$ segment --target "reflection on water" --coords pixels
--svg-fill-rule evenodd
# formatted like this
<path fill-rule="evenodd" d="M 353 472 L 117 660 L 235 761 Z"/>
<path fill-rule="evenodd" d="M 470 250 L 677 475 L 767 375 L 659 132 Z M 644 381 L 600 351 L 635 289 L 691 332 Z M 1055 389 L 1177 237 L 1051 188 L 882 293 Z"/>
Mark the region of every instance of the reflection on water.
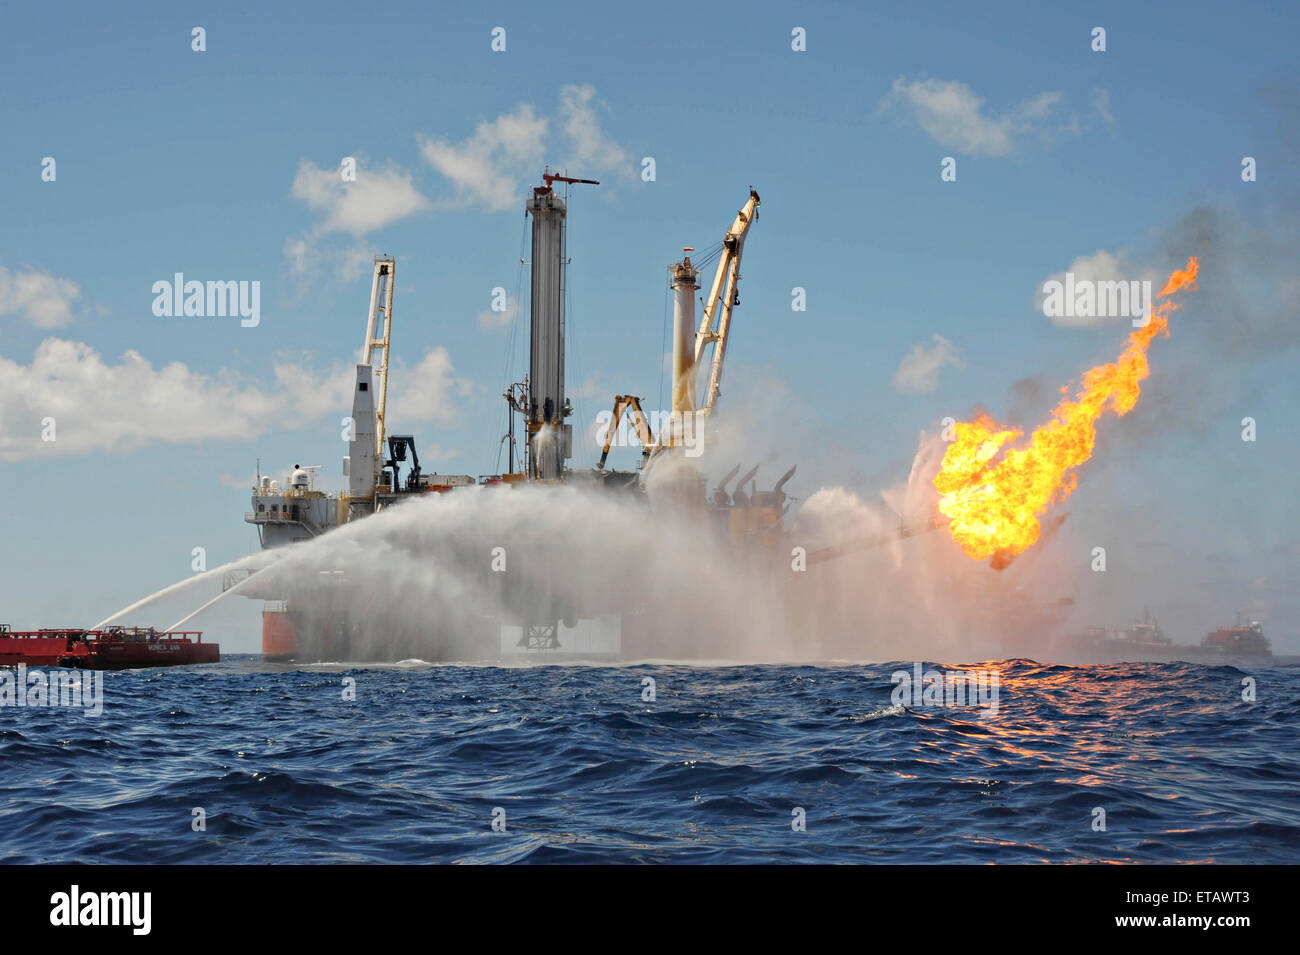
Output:
<path fill-rule="evenodd" d="M 7 861 L 217 862 L 427 861 L 960 862 L 1299 862 L 1300 858 L 1300 669 L 1156 664 L 1068 667 L 1008 659 L 953 666 L 920 661 L 925 671 L 996 673 L 999 692 L 996 716 L 974 706 L 894 706 L 892 674 L 919 661 L 863 666 L 431 666 L 414 659 L 389 668 L 331 664 L 296 670 L 238 657 L 215 666 L 109 673 L 101 719 L 58 710 L 0 707 L 0 859 Z M 209 813 L 206 837 L 192 834 L 188 820 L 195 805 Z M 1242 701 L 1242 679 L 1258 683 L 1258 703 Z M 495 809 L 505 810 L 506 832 L 491 831 Z M 642 699 L 644 678 L 655 679 L 655 699 Z M 342 699 L 346 680 L 355 681 L 355 701 Z M 791 826 L 801 808 L 807 831 Z"/>

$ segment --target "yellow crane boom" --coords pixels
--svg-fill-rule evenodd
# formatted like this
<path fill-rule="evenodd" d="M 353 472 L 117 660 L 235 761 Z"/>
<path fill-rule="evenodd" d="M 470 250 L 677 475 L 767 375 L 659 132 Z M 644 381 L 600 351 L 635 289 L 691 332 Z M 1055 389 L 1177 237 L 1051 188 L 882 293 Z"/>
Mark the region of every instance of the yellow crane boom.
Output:
<path fill-rule="evenodd" d="M 616 395 L 612 415 L 597 468 L 603 470 L 609 452 L 613 443 L 624 413 L 629 415 L 635 426 L 641 443 L 643 460 L 648 459 L 652 451 L 654 440 L 647 420 L 640 403 L 640 398 L 636 396 Z"/>
<path fill-rule="evenodd" d="M 714 343 L 708 384 L 701 410 L 706 414 L 711 414 L 720 392 L 720 382 L 733 309 L 739 304 L 738 290 L 741 260 L 745 239 L 751 225 L 758 216 L 760 197 L 751 187 L 749 199 L 738 213 L 731 227 L 724 237 L 722 250 L 696 337 L 694 367 L 699 369 L 707 344 Z"/>

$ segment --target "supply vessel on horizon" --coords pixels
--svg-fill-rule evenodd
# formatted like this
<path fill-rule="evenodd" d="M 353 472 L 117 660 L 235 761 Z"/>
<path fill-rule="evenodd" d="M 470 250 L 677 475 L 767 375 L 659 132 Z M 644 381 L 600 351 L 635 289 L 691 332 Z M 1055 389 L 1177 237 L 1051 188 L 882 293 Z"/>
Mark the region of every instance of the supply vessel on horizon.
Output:
<path fill-rule="evenodd" d="M 92 669 L 124 669 L 220 662 L 219 644 L 202 642 L 202 633 L 198 631 L 179 631 L 161 632 L 151 627 L 110 626 L 101 630 L 47 629 L 32 631 L 13 631 L 8 624 L 0 624 L 0 666 L 65 667 Z"/>
<path fill-rule="evenodd" d="M 1249 663 L 1270 662 L 1273 658 L 1271 645 L 1259 621 L 1242 622 L 1239 614 L 1236 624 L 1217 628 L 1206 635 L 1199 644 L 1176 644 L 1166 635 L 1156 619 L 1147 610 L 1143 618 L 1128 628 L 1110 631 L 1103 627 L 1091 627 L 1066 637 L 1057 648 L 1057 652 L 1084 663 L 1140 662 Z"/>

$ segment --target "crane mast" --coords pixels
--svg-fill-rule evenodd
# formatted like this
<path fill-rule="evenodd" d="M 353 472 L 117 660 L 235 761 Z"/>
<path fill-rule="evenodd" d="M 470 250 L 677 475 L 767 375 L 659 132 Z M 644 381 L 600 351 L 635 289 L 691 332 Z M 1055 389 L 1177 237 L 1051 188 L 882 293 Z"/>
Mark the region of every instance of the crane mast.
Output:
<path fill-rule="evenodd" d="M 738 303 L 738 286 L 740 278 L 740 266 L 745 238 L 752 223 L 757 218 L 760 199 L 756 191 L 751 188 L 749 198 L 723 239 L 723 246 L 709 294 L 705 302 L 695 344 L 694 367 L 699 368 L 707 344 L 714 343 L 708 382 L 703 404 L 699 410 L 707 415 L 712 412 L 720 393 L 720 382 L 733 309 Z"/>
<path fill-rule="evenodd" d="M 390 348 L 391 318 L 395 272 L 395 259 L 390 256 L 383 257 L 377 256 L 374 260 L 374 270 L 371 295 L 365 337 L 361 351 L 360 364 L 371 366 L 374 370 L 376 437 L 376 454 L 382 456 L 384 450 L 386 397 Z M 380 364 L 375 364 L 376 356 L 380 358 Z"/>
<path fill-rule="evenodd" d="M 371 294 L 365 336 L 355 372 L 349 453 L 344 463 L 345 473 L 349 480 L 347 502 L 348 519 L 374 512 L 381 469 L 384 463 L 385 421 L 395 260 L 389 256 L 375 258 Z"/>

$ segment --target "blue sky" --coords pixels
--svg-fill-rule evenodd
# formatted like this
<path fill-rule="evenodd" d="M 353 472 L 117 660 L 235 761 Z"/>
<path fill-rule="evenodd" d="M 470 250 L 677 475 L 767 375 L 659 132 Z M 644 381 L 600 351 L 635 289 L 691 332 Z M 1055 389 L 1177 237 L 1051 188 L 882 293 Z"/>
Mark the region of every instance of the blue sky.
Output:
<path fill-rule="evenodd" d="M 1176 637 L 1189 640 L 1248 606 L 1266 615 L 1276 644 L 1297 651 L 1295 451 L 1295 58 L 1296 12 L 1277 6 L 1094 4 L 1057 12 L 1034 5 L 907 4 L 545 5 L 315 4 L 308 8 L 61 4 L 7 6 L 0 15 L 0 237 L 0 535 L 0 620 L 21 626 L 83 625 L 189 573 L 193 546 L 214 566 L 256 548 L 255 532 L 241 521 L 255 460 L 273 472 L 299 461 L 339 472 L 341 403 L 329 391 L 360 345 L 373 253 L 397 255 L 394 351 L 405 363 L 392 376 L 425 459 L 444 472 L 494 473 L 504 420 L 500 392 L 525 372 L 519 348 L 509 364 L 509 326 L 481 320 L 495 287 L 517 290 L 525 192 L 547 160 L 604 182 L 575 194 L 570 213 L 570 382 L 586 420 L 629 391 L 659 405 L 666 266 L 683 246 L 716 243 L 753 183 L 764 203 L 749 239 L 722 403 L 753 381 L 780 379 L 809 429 L 835 446 L 836 473 L 808 462 L 800 496 L 833 479 L 869 495 L 905 476 L 921 431 L 982 404 L 999 416 L 1016 412 L 1015 381 L 1039 418 L 1058 388 L 1117 352 L 1123 326 L 1060 328 L 1034 308 L 1041 281 L 1102 250 L 1136 276 L 1202 255 L 1203 284 L 1153 351 L 1152 407 L 1103 425 L 1095 466 L 1081 478 L 1075 512 L 1118 521 L 1178 552 L 1180 576 L 1159 581 L 1165 604 L 1196 592 L 1203 603 Z M 152 284 L 178 272 L 190 278 L 261 281 L 261 322 L 154 316 Z M 912 348 L 934 349 L 939 335 L 957 358 L 921 390 L 901 388 L 895 372 Z M 366 191 L 345 194 L 335 173 L 343 156 L 355 156 Z M 1187 216 L 1208 207 L 1216 216 L 1212 250 Z M 42 446 L 38 421 L 57 409 L 59 440 Z M 1257 443 L 1239 441 L 1244 415 L 1260 421 Z M 230 649 L 255 649 L 255 631 L 227 636 Z M 1259 181 L 1241 182 L 1242 156 L 1258 159 Z M 32 374 L 38 350 L 51 337 L 64 342 Z M 957 182 L 940 182 L 942 157 L 957 158 Z M 153 408 L 122 393 L 147 380 Z M 1107 52 L 1089 49 L 1093 26 L 1107 28 Z M 807 312 L 790 310 L 793 287 L 807 289 Z M 1131 593 L 1147 570 L 1131 549 Z M 791 50 L 792 28 L 806 29 L 807 51 Z M 42 158 L 56 159 L 56 181 L 41 181 Z M 506 28 L 506 51 L 490 50 L 495 26 Z M 193 27 L 206 30 L 206 52 L 191 50 Z M 645 156 L 655 158 L 656 181 L 639 178 Z M 594 463 L 595 449 L 579 446 L 574 466 Z"/>

